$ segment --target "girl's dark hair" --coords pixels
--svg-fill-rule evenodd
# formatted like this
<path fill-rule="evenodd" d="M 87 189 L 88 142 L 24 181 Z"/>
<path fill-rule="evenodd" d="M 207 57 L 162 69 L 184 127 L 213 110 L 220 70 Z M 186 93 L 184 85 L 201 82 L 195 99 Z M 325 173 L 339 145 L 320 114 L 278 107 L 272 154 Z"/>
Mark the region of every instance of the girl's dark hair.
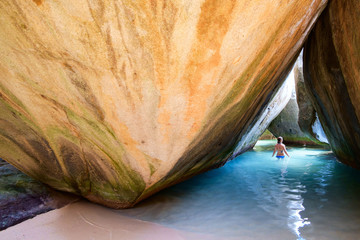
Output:
<path fill-rule="evenodd" d="M 277 140 L 278 145 L 281 141 L 283 139 L 281 138 L 283 137 L 278 137 Z"/>

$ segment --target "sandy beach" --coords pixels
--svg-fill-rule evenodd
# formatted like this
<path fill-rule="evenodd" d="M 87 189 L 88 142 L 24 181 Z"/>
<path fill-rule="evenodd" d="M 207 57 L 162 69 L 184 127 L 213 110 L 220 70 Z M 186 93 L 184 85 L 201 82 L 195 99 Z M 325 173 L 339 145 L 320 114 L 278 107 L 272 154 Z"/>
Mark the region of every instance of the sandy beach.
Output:
<path fill-rule="evenodd" d="M 148 240 L 152 239 L 163 240 L 191 240 L 200 239 L 211 240 L 216 238 L 209 235 L 198 234 L 169 228 L 153 223 L 130 218 L 121 215 L 118 211 L 104 207 L 83 200 L 68 205 L 65 207 L 42 214 L 0 232 L 0 239 L 15 240 L 27 240 L 31 239 L 44 240 L 67 240 L 71 239 L 82 240 L 87 240 L 91 239 L 102 240 L 122 239 L 131 240 Z"/>

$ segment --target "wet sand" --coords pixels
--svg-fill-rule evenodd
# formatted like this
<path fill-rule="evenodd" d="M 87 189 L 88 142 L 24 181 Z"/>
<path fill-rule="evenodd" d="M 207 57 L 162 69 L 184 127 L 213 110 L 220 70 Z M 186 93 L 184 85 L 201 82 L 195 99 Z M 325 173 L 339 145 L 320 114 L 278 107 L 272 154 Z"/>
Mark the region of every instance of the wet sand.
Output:
<path fill-rule="evenodd" d="M 118 211 L 104 207 L 82 200 L 78 202 L 70 204 L 65 207 L 42 214 L 0 232 L 0 239 L 15 240 L 33 239 L 42 240 L 63 240 L 67 239 L 86 240 L 92 239 L 101 240 L 123 239 L 130 240 L 151 240 L 155 239 L 160 240 L 199 240 L 197 239 L 211 240 L 215 239 L 213 236 L 182 231 L 165 227 L 158 224 L 153 223 L 130 218 L 122 215 Z"/>

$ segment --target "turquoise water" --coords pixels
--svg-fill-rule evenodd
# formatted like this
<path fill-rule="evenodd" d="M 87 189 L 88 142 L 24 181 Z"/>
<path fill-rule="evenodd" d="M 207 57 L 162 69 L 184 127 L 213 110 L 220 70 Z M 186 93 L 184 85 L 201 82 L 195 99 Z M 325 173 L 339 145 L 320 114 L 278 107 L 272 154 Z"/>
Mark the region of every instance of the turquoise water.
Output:
<path fill-rule="evenodd" d="M 258 141 L 254 149 L 241 155 L 221 168 L 210 171 L 161 192 L 140 204 L 136 208 L 118 211 L 120 213 L 135 218 L 156 223 L 181 230 L 208 234 L 217 239 L 360 239 L 360 172 L 337 162 L 333 154 L 329 150 L 310 148 L 287 148 L 291 157 L 281 161 L 271 157 L 275 141 Z"/>

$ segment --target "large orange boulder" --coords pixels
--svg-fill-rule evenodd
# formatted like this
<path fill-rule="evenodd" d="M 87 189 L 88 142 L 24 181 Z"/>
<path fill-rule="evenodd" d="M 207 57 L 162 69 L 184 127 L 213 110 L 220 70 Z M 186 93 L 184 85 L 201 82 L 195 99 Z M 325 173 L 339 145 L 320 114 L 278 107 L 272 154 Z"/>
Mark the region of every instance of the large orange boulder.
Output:
<path fill-rule="evenodd" d="M 226 162 L 239 142 L 257 119 L 259 114 L 281 84 L 281 80 L 296 57 L 313 24 L 326 4 L 326 0 L 256 1 L 243 0 L 223 1 L 214 0 L 184 1 L 155 1 L 57 0 L 1 0 L 0 8 L 0 156 L 27 174 L 57 189 L 76 193 L 96 202 L 115 208 L 132 206 L 137 202 L 159 190 Z"/>

